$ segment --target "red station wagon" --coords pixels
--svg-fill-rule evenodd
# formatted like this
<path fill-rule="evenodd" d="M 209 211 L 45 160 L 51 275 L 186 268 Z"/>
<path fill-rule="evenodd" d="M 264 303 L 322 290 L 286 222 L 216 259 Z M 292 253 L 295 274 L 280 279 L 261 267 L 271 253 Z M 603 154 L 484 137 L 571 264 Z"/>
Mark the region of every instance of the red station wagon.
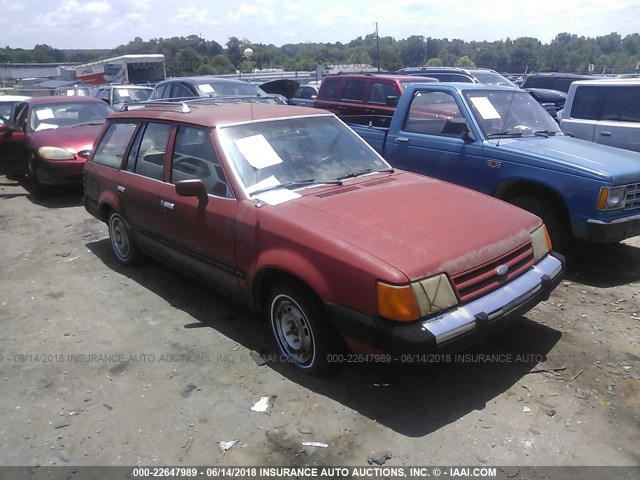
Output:
<path fill-rule="evenodd" d="M 342 347 L 392 360 L 404 353 L 444 348 L 482 337 L 545 299 L 561 279 L 563 258 L 553 253 L 546 229 L 538 217 L 501 201 L 452 184 L 394 169 L 333 114 L 309 108 L 260 104 L 199 104 L 159 105 L 114 114 L 108 120 L 85 170 L 86 210 L 108 224 L 112 250 L 120 263 L 134 265 L 143 253 L 188 271 L 254 308 L 265 310 L 281 356 L 309 374 L 326 372 Z"/>

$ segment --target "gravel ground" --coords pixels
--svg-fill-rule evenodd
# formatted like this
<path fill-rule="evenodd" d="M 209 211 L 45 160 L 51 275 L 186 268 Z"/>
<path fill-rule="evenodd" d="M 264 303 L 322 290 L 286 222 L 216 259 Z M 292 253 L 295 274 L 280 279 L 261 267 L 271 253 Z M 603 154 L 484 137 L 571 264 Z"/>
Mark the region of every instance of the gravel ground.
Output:
<path fill-rule="evenodd" d="M 273 360 L 274 346 L 263 318 L 154 261 L 132 270 L 119 266 L 111 255 L 106 226 L 89 216 L 81 205 L 81 191 L 58 192 L 46 201 L 34 200 L 23 183 L 0 177 L 0 271 L 0 465 L 365 465 L 372 461 L 389 465 L 619 465 L 640 465 L 640 347 L 640 237 L 610 246 L 575 246 L 570 253 L 566 279 L 549 298 L 485 344 L 449 357 L 432 356 L 426 366 L 345 364 L 331 378 L 309 378 Z M 269 406 L 264 413 L 251 409 L 265 396 Z M 250 352 L 264 353 L 268 362 L 260 367 Z"/>

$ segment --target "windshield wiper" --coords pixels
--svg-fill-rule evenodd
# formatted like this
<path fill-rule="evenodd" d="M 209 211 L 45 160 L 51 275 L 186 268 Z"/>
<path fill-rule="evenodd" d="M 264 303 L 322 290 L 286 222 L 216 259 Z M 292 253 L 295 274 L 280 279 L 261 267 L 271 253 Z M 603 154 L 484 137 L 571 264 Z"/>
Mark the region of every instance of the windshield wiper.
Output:
<path fill-rule="evenodd" d="M 273 185 L 259 189 L 250 193 L 251 196 L 255 196 L 257 194 L 277 189 L 284 188 L 292 188 L 313 185 L 320 185 L 324 184 L 337 185 L 343 185 L 342 181 L 338 180 L 320 180 L 316 181 L 315 179 L 304 179 L 300 180 L 295 180 L 276 185 Z"/>
<path fill-rule="evenodd" d="M 521 137 L 523 136 L 523 132 L 502 132 L 498 133 L 491 133 L 487 135 L 487 138 L 509 137 Z"/>
<path fill-rule="evenodd" d="M 371 173 L 374 171 L 370 168 L 354 172 L 351 172 L 342 176 L 336 178 L 336 180 L 343 180 L 356 177 L 367 174 Z M 377 170 L 374 172 L 379 173 L 393 173 L 394 169 L 392 167 L 388 169 Z"/>
<path fill-rule="evenodd" d="M 80 127 L 78 126 L 97 125 L 102 125 L 106 122 L 104 120 L 102 121 L 90 121 L 85 123 L 81 123 L 71 126 L 71 128 Z"/>
<path fill-rule="evenodd" d="M 535 135 L 542 136 L 546 138 L 548 138 L 548 136 L 554 136 L 558 133 L 557 131 L 541 130 L 539 131 L 534 131 L 533 134 Z"/>

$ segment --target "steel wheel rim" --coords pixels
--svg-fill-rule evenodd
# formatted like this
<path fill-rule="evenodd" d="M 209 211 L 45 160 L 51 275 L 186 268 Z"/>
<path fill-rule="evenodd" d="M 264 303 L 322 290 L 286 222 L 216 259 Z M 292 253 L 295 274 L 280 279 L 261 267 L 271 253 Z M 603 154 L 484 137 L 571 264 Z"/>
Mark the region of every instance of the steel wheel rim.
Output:
<path fill-rule="evenodd" d="M 125 261 L 129 257 L 130 251 L 130 242 L 128 233 L 122 220 L 118 217 L 113 217 L 111 221 L 111 242 L 114 250 L 117 256 Z"/>
<path fill-rule="evenodd" d="M 315 344 L 310 323 L 302 308 L 291 298 L 285 295 L 279 295 L 272 301 L 271 317 L 274 330 L 281 351 L 296 363 L 302 366 L 306 366 L 312 363 L 315 356 Z"/>

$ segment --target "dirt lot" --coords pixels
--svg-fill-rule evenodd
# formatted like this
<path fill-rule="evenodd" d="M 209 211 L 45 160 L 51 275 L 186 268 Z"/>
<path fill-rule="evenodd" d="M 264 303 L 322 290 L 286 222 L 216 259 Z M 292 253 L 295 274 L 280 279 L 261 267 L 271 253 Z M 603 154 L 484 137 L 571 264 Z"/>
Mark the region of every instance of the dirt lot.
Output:
<path fill-rule="evenodd" d="M 262 318 L 155 262 L 133 270 L 118 266 L 112 256 L 105 226 L 85 213 L 79 191 L 55 195 L 44 203 L 31 197 L 23 183 L 0 177 L 0 271 L 0 465 L 365 465 L 372 454 L 390 453 L 385 465 L 640 465 L 640 237 L 617 245 L 573 248 L 566 279 L 549 299 L 486 344 L 466 351 L 464 356 L 432 357 L 426 366 L 345 364 L 331 379 L 307 378 L 284 364 L 257 365 L 249 352 L 274 353 L 270 334 Z M 264 414 L 250 409 L 262 397 L 269 397 L 269 408 Z M 224 454 L 218 441 L 236 441 Z M 302 442 L 323 442 L 329 446 L 302 446 Z"/>

